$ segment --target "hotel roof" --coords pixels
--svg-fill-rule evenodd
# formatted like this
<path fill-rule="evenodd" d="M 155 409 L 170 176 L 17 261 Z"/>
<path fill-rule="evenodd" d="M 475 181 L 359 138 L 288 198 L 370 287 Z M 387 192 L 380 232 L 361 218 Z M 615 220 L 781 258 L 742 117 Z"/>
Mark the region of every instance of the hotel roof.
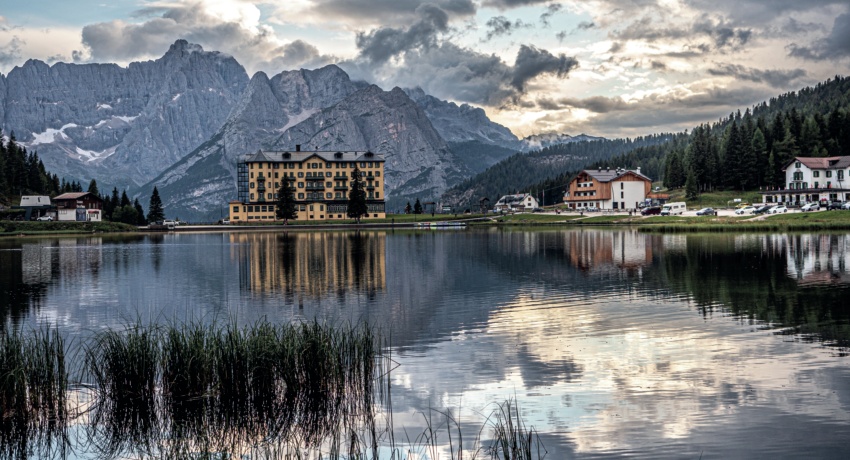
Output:
<path fill-rule="evenodd" d="M 327 162 L 349 162 L 370 161 L 385 162 L 383 155 L 377 154 L 370 151 L 280 151 L 260 150 L 255 153 L 244 156 L 242 161 L 246 162 L 294 162 L 299 163 L 315 157 Z"/>
<path fill-rule="evenodd" d="M 783 169 L 784 171 L 794 163 L 798 161 L 810 169 L 841 169 L 850 167 L 850 156 L 837 156 L 833 157 L 797 157 L 790 161 Z"/>

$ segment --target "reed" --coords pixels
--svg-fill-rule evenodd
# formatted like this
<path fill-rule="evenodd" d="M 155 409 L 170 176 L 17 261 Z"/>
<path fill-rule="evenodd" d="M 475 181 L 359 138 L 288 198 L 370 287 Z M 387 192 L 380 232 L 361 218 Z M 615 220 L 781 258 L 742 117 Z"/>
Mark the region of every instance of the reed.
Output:
<path fill-rule="evenodd" d="M 68 418 L 67 407 L 67 371 L 65 365 L 65 343 L 56 329 L 39 329 L 24 337 L 18 330 L 11 331 L 4 328 L 0 333 L 0 458 L 25 458 L 29 456 L 49 457 L 55 454 L 64 454 L 68 446 L 67 429 Z"/>
<path fill-rule="evenodd" d="M 512 400 L 508 400 L 501 404 L 495 414 L 495 421 L 493 425 L 493 442 L 488 449 L 492 459 L 505 460 L 524 460 L 543 459 L 547 453 L 534 428 L 527 428 L 521 417 L 519 405 Z"/>
<path fill-rule="evenodd" d="M 113 456 L 125 451 L 148 453 L 155 451 L 162 433 L 158 409 L 159 359 L 160 352 L 158 331 L 136 324 L 120 332 L 111 330 L 99 333 L 85 348 L 85 366 L 88 374 L 97 390 L 97 396 L 91 413 L 90 436 L 104 455 Z"/>

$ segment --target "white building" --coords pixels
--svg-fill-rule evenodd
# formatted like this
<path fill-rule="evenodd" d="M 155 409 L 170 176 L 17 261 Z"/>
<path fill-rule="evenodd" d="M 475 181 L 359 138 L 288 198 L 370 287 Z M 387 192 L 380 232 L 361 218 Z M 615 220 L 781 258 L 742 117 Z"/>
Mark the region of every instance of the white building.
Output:
<path fill-rule="evenodd" d="M 505 211 L 531 211 L 534 209 L 540 207 L 538 201 L 531 195 L 527 193 L 522 194 L 506 195 L 500 198 L 494 206 L 494 210 Z"/>
<path fill-rule="evenodd" d="M 811 202 L 844 201 L 850 200 L 850 155 L 840 157 L 796 157 L 783 168 L 786 174 L 784 186 L 779 190 L 763 192 L 764 202 L 769 203 L 783 203 L 795 205 L 799 205 Z"/>
<path fill-rule="evenodd" d="M 641 174 L 639 168 L 635 170 L 601 168 L 581 171 L 569 184 L 569 188 L 564 197 L 564 201 L 570 208 L 575 209 L 593 206 L 605 210 L 616 210 L 637 209 L 644 204 L 651 191 L 651 179 Z"/>

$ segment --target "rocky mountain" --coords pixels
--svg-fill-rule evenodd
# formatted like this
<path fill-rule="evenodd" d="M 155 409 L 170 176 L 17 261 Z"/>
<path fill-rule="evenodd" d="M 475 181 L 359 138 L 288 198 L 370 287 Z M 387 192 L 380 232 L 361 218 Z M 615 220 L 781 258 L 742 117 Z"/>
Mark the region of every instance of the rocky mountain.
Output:
<path fill-rule="evenodd" d="M 521 146 L 519 139 L 507 128 L 490 120 L 482 109 L 463 104 L 459 106 L 452 102 L 443 101 L 427 94 L 420 88 L 404 90 L 410 98 L 414 101 L 423 109 L 436 130 L 447 143 L 458 143 L 476 141 L 485 144 L 496 145 L 507 149 L 518 150 Z"/>
<path fill-rule="evenodd" d="M 248 82 L 247 74 L 242 66 L 231 57 L 217 52 L 206 52 L 199 46 L 179 39 L 159 60 L 133 63 L 124 68 L 114 64 L 71 64 L 59 63 L 49 66 L 41 61 L 31 60 L 11 71 L 5 81 L 4 101 L 5 109 L 0 124 L 5 132 L 14 132 L 18 140 L 30 150 L 36 150 L 49 171 L 84 181 L 89 178 L 106 178 L 105 183 L 133 186 L 145 183 L 212 136 L 222 124 Z"/>
<path fill-rule="evenodd" d="M 255 74 L 225 122 L 212 137 L 143 187 L 141 192 L 142 200 L 146 200 L 156 185 L 170 214 L 191 220 L 217 220 L 228 201 L 236 198 L 236 163 L 241 156 L 261 148 L 269 148 L 282 133 L 325 107 L 332 106 L 356 91 L 361 86 L 351 81 L 346 73 L 336 66 L 332 65 L 319 69 L 282 72 L 270 79 L 262 71 Z"/>
<path fill-rule="evenodd" d="M 525 137 L 520 142 L 519 151 L 526 152 L 537 150 L 556 145 L 598 140 L 604 140 L 606 138 L 590 136 L 585 134 L 581 134 L 577 136 L 572 136 L 567 134 L 553 133 L 538 134 Z"/>
<path fill-rule="evenodd" d="M 158 187 L 169 215 L 191 220 L 217 220 L 228 200 L 236 198 L 235 164 L 240 156 L 261 148 L 291 149 L 299 143 L 306 149 L 369 150 L 385 155 L 389 209 L 394 209 L 407 200 L 437 198 L 444 190 L 514 154 L 522 144 L 508 129 L 489 120 L 482 109 L 438 100 L 420 89 L 387 91 L 361 82 L 354 82 L 338 67 L 283 72 L 271 78 L 260 72 L 250 79 L 242 66 L 231 57 L 178 39 L 160 59 L 121 66 L 110 64 L 47 64 L 32 59 L 0 79 L 0 127 L 41 158 L 48 170 L 66 179 L 85 183 L 95 177 L 102 189 L 126 188 L 144 204 L 154 186 Z"/>
<path fill-rule="evenodd" d="M 463 164 L 458 162 L 421 107 L 398 87 L 388 92 L 372 85 L 351 95 L 336 105 L 318 112 L 285 132 L 272 146 L 278 149 L 291 149 L 298 143 L 310 150 L 368 150 L 385 155 L 386 186 L 388 190 L 388 209 L 398 208 L 400 203 L 417 198 L 436 198 L 447 188 L 472 174 Z"/>

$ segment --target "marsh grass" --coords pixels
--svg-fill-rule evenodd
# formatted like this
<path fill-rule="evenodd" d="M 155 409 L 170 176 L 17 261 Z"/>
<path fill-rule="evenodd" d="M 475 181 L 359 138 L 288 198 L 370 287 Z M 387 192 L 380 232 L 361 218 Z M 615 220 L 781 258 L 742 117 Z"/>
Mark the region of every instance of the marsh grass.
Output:
<path fill-rule="evenodd" d="M 56 330 L 46 329 L 37 330 L 25 336 L 16 330 L 3 329 L 0 333 L 0 458 L 25 458 L 29 456 L 49 457 L 55 454 L 64 454 L 68 446 L 67 431 L 67 372 L 65 366 L 65 342 Z"/>
<path fill-rule="evenodd" d="M 69 424 L 79 425 L 86 434 L 86 440 L 72 444 L 108 458 L 129 457 L 152 458 L 233 458 L 246 454 L 254 458 L 378 459 L 437 458 L 447 451 L 451 460 L 474 459 L 486 452 L 499 459 L 540 459 L 545 452 L 534 430 L 524 428 L 518 407 L 507 401 L 485 422 L 474 441 L 465 444 L 460 421 L 449 411 L 432 411 L 426 418 L 427 429 L 414 439 L 397 444 L 393 432 L 390 374 L 394 363 L 390 354 L 381 352 L 391 348 L 379 330 L 367 325 L 332 326 L 317 321 L 279 325 L 262 320 L 247 326 L 190 323 L 160 327 L 131 324 L 120 330 L 102 330 L 81 345 L 84 384 L 72 385 L 80 398 L 91 397 L 90 405 L 68 400 L 68 378 L 64 343 L 57 331 L 47 329 L 26 334 L 3 330 L 0 343 L 0 458 L 64 457 L 72 445 L 68 438 Z M 481 432 L 490 425 L 493 429 L 492 446 L 484 448 L 480 440 Z"/>

